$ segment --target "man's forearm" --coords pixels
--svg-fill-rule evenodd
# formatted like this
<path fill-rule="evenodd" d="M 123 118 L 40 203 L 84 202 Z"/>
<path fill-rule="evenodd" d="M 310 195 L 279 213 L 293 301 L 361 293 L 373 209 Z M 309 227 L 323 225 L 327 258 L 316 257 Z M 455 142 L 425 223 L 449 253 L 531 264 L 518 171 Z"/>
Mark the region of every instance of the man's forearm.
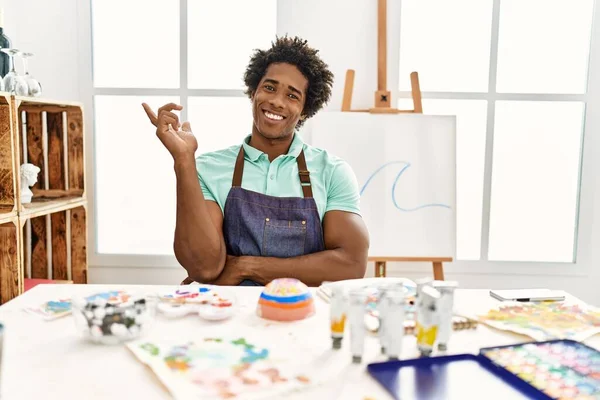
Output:
<path fill-rule="evenodd" d="M 259 257 L 242 256 L 242 262 L 245 278 L 264 285 L 274 279 L 285 277 L 295 278 L 310 286 L 318 286 L 324 281 L 334 281 L 346 279 L 364 278 L 367 262 L 367 255 L 356 257 L 341 249 L 334 249 L 291 258 Z"/>
<path fill-rule="evenodd" d="M 194 158 L 190 157 L 189 159 L 175 161 L 175 169 L 177 180 L 177 209 L 174 248 L 175 254 L 178 260 L 188 272 L 191 277 L 197 280 L 210 280 L 219 275 L 224 265 L 226 252 L 222 237 L 211 219 L 210 214 L 199 183 Z"/>

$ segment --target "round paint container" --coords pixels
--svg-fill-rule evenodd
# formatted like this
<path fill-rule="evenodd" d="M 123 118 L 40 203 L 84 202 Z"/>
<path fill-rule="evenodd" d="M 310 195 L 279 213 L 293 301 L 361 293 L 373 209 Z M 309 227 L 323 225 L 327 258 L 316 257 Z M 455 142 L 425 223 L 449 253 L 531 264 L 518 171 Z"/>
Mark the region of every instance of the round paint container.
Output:
<path fill-rule="evenodd" d="M 313 297 L 307 286 L 299 280 L 291 278 L 276 279 L 267 284 L 260 296 L 257 307 L 257 313 L 260 317 L 271 320 L 282 321 L 292 321 L 304 319 L 314 314 L 315 310 Z"/>

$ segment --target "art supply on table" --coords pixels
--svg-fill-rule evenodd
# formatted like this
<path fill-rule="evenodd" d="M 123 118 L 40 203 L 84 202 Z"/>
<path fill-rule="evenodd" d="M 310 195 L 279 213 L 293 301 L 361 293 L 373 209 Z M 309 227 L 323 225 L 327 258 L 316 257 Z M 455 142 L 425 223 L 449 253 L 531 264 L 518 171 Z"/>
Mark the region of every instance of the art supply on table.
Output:
<path fill-rule="evenodd" d="M 490 296 L 502 301 L 538 302 L 543 301 L 561 301 L 565 300 L 564 292 L 547 289 L 517 289 L 513 290 L 490 290 Z"/>
<path fill-rule="evenodd" d="M 175 303 L 159 302 L 156 309 L 168 318 L 179 318 L 185 316 L 189 314 L 198 314 L 198 306 L 193 304 L 179 303 Z"/>
<path fill-rule="evenodd" d="M 440 292 L 441 297 L 439 301 L 439 329 L 437 343 L 438 350 L 443 351 L 447 351 L 448 344 L 453 328 L 453 323 L 452 319 L 453 315 L 454 291 L 458 286 L 458 283 L 454 281 L 435 281 L 431 284 Z"/>
<path fill-rule="evenodd" d="M 346 318 L 346 306 L 347 302 L 343 290 L 340 286 L 333 287 L 330 303 L 330 325 L 332 341 L 332 349 L 341 349 L 344 334 Z"/>
<path fill-rule="evenodd" d="M 322 298 L 325 302 L 329 303 L 330 301 L 332 289 L 335 285 L 343 288 L 345 293 L 354 288 L 360 288 L 369 289 L 373 291 L 377 290 L 380 287 L 398 284 L 403 286 L 411 291 L 413 295 L 416 287 L 414 281 L 406 278 L 383 277 L 379 278 L 366 278 L 342 280 L 333 282 L 323 282 L 316 290 L 317 295 Z M 407 293 L 409 296 L 411 293 Z"/>
<path fill-rule="evenodd" d="M 417 313 L 416 328 L 417 346 L 422 357 L 426 357 L 430 356 L 437 338 L 439 326 L 439 302 L 441 297 L 439 291 L 432 287 L 424 285 L 418 294 L 417 301 Z"/>
<path fill-rule="evenodd" d="M 415 282 L 416 287 L 415 288 L 415 293 L 414 297 L 415 305 L 418 300 L 419 295 L 422 290 L 425 286 L 430 286 L 433 281 L 433 279 L 429 277 L 426 277 L 418 279 Z M 416 322 L 417 318 L 416 316 L 417 312 L 417 308 L 415 307 L 413 318 Z"/>
<path fill-rule="evenodd" d="M 396 400 L 414 399 L 425 400 L 453 399 L 462 400 L 478 399 L 493 400 L 553 400 L 549 396 L 536 389 L 515 375 L 501 368 L 496 367 L 491 361 L 480 355 L 468 354 L 442 356 L 372 363 L 367 366 L 368 373 Z"/>
<path fill-rule="evenodd" d="M 127 347 L 139 361 L 147 365 L 176 399 L 200 399 L 257 398 L 285 398 L 284 393 L 309 387 L 318 382 L 318 374 L 308 368 L 301 355 L 291 354 L 285 346 L 271 347 L 266 343 L 238 336 L 200 336 L 196 334 L 190 339 L 140 339 L 128 343 Z"/>
<path fill-rule="evenodd" d="M 533 303 L 507 302 L 494 307 L 485 314 L 476 316 L 479 321 L 497 329 L 511 331 L 529 336 L 534 339 L 540 341 L 552 339 L 570 339 L 578 341 L 584 340 L 600 332 L 600 309 L 584 304 L 567 303 L 563 302 Z"/>
<path fill-rule="evenodd" d="M 366 328 L 364 320 L 367 296 L 367 294 L 364 289 L 356 288 L 349 291 L 349 308 L 348 313 L 350 328 L 350 345 L 352 356 L 352 363 L 361 363 L 365 344 Z"/>
<path fill-rule="evenodd" d="M 171 302 L 188 303 L 206 304 L 209 302 L 218 286 L 210 285 L 182 285 L 174 290 L 168 290 L 160 292 L 158 296 L 161 301 Z"/>
<path fill-rule="evenodd" d="M 390 360 L 395 359 L 399 359 L 402 351 L 402 345 L 404 337 L 405 292 L 400 288 L 388 288 L 385 292 L 382 302 L 386 304 L 386 312 L 382 319 L 384 330 L 383 334 L 385 339 L 385 350 L 387 355 Z"/>
<path fill-rule="evenodd" d="M 562 400 L 573 399 L 583 400 L 600 398 L 600 352 L 581 343 L 569 340 L 556 340 L 552 341 L 521 344 L 488 348 L 481 350 L 481 354 L 499 367 L 509 371 L 548 396 Z"/>
<path fill-rule="evenodd" d="M 418 279 L 415 281 L 416 287 L 416 297 L 418 297 L 420 293 L 425 286 L 429 286 L 433 283 L 433 279 L 429 277 L 425 277 L 425 278 Z"/>
<path fill-rule="evenodd" d="M 529 399 L 591 400 L 600 398 L 600 351 L 571 340 L 553 340 L 544 342 L 533 342 L 502 346 L 482 348 L 478 354 L 458 354 L 454 355 L 372 363 L 367 366 L 368 373 L 375 379 L 396 399 L 484 399 L 488 400 Z"/>
<path fill-rule="evenodd" d="M 387 293 L 392 289 L 385 286 L 380 288 L 379 297 L 378 301 L 376 302 L 378 315 L 377 315 L 379 324 L 377 332 L 380 341 L 381 353 L 385 355 L 387 347 L 389 344 L 388 340 L 389 338 L 389 328 L 387 325 L 389 321 L 388 317 L 389 303 L 387 299 Z"/>
<path fill-rule="evenodd" d="M 469 330 L 476 329 L 478 325 L 478 321 L 467 317 L 457 316 L 456 315 L 452 317 L 452 321 L 453 331 Z M 416 335 L 415 321 L 405 321 L 404 325 L 405 331 L 405 335 Z"/>
<path fill-rule="evenodd" d="M 23 310 L 41 317 L 46 320 L 52 320 L 66 316 L 71 314 L 72 308 L 71 299 L 64 298 L 66 299 L 60 299 L 47 301 L 35 307 L 27 307 Z"/>
<path fill-rule="evenodd" d="M 85 297 L 73 297 L 73 314 L 77 328 L 85 338 L 97 343 L 108 344 L 115 344 L 137 338 L 147 330 L 154 316 L 154 310 L 155 302 L 150 298 L 123 291 L 104 292 Z"/>
<path fill-rule="evenodd" d="M 289 278 L 280 278 L 272 281 L 266 285 L 260 296 L 257 306 L 257 313 L 260 317 L 271 320 L 280 321 L 293 321 L 305 319 L 313 315 L 315 311 L 313 296 L 306 285 L 297 279 Z"/>
<path fill-rule="evenodd" d="M 204 319 L 213 321 L 227 319 L 234 315 L 237 308 L 237 300 L 233 291 L 221 287 L 210 285 L 186 285 L 173 290 L 166 291 L 159 293 L 160 302 L 156 308 L 165 316 L 171 318 L 179 318 L 189 314 L 196 314 Z"/>

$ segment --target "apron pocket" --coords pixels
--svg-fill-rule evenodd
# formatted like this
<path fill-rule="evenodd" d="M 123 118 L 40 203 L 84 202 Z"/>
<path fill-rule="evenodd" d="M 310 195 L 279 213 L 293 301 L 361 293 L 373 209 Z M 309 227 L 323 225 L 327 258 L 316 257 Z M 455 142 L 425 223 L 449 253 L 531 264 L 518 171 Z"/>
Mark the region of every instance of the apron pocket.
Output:
<path fill-rule="evenodd" d="M 275 220 L 270 218 L 265 218 L 262 248 L 262 255 L 271 257 L 286 258 L 300 256 L 305 254 L 306 228 L 306 221 Z"/>

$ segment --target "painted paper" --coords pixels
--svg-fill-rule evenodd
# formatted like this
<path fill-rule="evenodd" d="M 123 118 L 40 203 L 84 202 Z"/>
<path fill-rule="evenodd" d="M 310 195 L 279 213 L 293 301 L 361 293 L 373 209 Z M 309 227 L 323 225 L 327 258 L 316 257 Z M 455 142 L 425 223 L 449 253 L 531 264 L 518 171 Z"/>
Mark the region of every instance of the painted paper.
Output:
<path fill-rule="evenodd" d="M 283 353 L 275 355 L 271 349 L 257 343 L 247 341 L 245 338 L 208 337 L 189 341 L 153 341 L 140 339 L 126 345 L 140 361 L 148 365 L 175 398 L 223 399 L 234 398 L 252 399 L 270 395 L 279 395 L 288 391 L 300 389 L 311 384 L 312 378 L 301 370 L 302 366 L 294 363 L 294 356 Z"/>

